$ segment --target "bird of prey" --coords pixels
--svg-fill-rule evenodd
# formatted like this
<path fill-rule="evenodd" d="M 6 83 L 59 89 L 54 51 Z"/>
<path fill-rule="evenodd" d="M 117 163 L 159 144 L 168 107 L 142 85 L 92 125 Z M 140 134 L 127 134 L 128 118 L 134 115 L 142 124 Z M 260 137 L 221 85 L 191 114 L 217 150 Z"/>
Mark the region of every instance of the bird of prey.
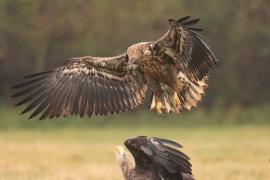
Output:
<path fill-rule="evenodd" d="M 49 71 L 33 74 L 23 77 L 24 81 L 14 87 L 18 91 L 12 97 L 23 97 L 16 105 L 29 104 L 22 113 L 25 113 L 32 110 L 31 118 L 41 114 L 40 119 L 53 118 L 61 116 L 78 115 L 83 116 L 104 115 L 134 110 L 144 101 L 148 90 L 151 94 L 150 110 L 155 109 L 160 114 L 176 113 L 181 114 L 183 110 L 189 110 L 198 104 L 205 92 L 209 71 L 217 64 L 217 59 L 214 54 L 198 33 L 201 29 L 193 27 L 200 19 L 190 19 L 190 15 L 177 20 L 169 19 L 169 29 L 160 39 L 150 42 L 143 42 L 132 45 L 122 54 L 114 57 L 93 57 L 89 56 L 72 58 L 59 67 Z"/>
<path fill-rule="evenodd" d="M 193 180 L 191 165 L 189 161 L 189 157 L 177 149 L 182 147 L 181 145 L 175 142 L 165 139 L 156 138 L 143 136 L 138 137 L 126 140 L 124 144 L 132 155 L 133 159 L 129 154 L 122 146 L 118 146 L 115 152 L 116 154 L 116 158 L 124 176 L 125 180 Z"/>

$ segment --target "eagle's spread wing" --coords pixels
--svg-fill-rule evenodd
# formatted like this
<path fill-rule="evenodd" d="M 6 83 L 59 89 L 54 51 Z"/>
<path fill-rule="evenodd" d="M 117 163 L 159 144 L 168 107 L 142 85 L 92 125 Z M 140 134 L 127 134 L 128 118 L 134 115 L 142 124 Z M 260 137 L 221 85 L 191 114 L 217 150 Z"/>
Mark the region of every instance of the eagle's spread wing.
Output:
<path fill-rule="evenodd" d="M 213 68 L 217 61 L 216 57 L 208 46 L 197 32 L 202 30 L 202 29 L 195 28 L 191 26 L 195 24 L 200 20 L 199 19 L 189 20 L 189 15 L 178 20 L 170 19 L 170 27 L 167 33 L 160 39 L 153 43 L 153 51 L 154 55 L 161 59 L 165 61 L 173 61 L 177 66 L 181 72 L 185 73 L 188 78 L 193 81 L 199 81 L 204 79 L 208 74 L 209 70 Z"/>
<path fill-rule="evenodd" d="M 189 161 L 189 157 L 185 154 L 177 149 L 182 147 L 181 145 L 173 141 L 157 138 L 147 137 L 143 136 L 139 136 L 139 137 L 127 140 L 125 143 L 126 147 L 130 150 L 135 159 L 136 165 L 137 166 L 153 167 L 153 169 L 156 169 L 157 173 L 165 179 L 173 179 L 175 178 L 180 179 L 191 180 L 193 179 L 192 174 L 192 166 Z M 145 168 L 143 167 L 137 167 L 140 168 Z"/>
<path fill-rule="evenodd" d="M 23 99 L 16 104 L 21 105 L 26 103 L 30 103 L 22 113 L 25 113 L 34 109 L 34 110 L 30 118 L 34 117 L 39 114 L 42 114 L 40 119 L 59 117 L 59 116 L 78 115 L 82 116 L 86 115 L 91 116 L 92 114 L 101 115 L 105 115 L 108 113 L 117 113 L 123 111 L 129 111 L 139 106 L 144 100 L 147 87 L 143 76 L 139 72 L 129 73 L 126 68 L 127 59 L 125 54 L 119 56 L 107 58 L 89 57 L 90 56 L 73 58 L 68 61 L 62 66 L 51 71 L 29 75 L 24 77 L 25 81 L 13 88 L 20 90 L 12 97 L 23 97 Z"/>

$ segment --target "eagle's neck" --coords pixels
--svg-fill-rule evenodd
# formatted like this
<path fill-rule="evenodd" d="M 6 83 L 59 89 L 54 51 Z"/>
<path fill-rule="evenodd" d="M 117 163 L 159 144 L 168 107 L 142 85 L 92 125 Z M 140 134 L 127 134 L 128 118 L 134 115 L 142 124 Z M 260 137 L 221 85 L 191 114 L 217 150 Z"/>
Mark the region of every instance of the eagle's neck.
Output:
<path fill-rule="evenodd" d="M 127 156 L 121 160 L 120 167 L 125 178 L 125 180 L 130 180 L 130 178 L 131 174 L 134 169 L 135 165 L 133 164 L 135 164 L 132 158 L 129 155 Z"/>

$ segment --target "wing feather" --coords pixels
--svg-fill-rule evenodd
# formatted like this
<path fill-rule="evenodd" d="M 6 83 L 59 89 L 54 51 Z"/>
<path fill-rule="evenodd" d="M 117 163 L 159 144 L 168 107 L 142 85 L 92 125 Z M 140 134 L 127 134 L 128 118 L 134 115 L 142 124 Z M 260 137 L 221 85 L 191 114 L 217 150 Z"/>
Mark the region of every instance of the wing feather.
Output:
<path fill-rule="evenodd" d="M 106 103 L 108 111 L 108 113 L 113 113 L 112 96 L 112 92 L 110 90 L 110 83 L 106 78 L 104 81 L 104 84 L 106 84 L 106 87 L 104 89 L 105 97 L 106 95 L 105 99 L 107 99 Z"/>
<path fill-rule="evenodd" d="M 182 23 L 186 21 L 190 18 L 190 16 L 187 16 L 183 17 L 177 20 L 177 23 Z"/>
<path fill-rule="evenodd" d="M 188 76 L 191 80 L 195 81 L 199 81 L 206 77 L 211 69 L 216 65 L 217 59 L 212 51 L 202 38 L 196 31 L 203 31 L 199 28 L 190 27 L 200 21 L 197 19 L 189 20 L 189 15 L 178 20 L 169 19 L 171 26 L 167 33 L 160 39 L 153 43 L 153 50 L 156 55 L 161 59 L 167 55 L 177 66 L 180 70 Z"/>
<path fill-rule="evenodd" d="M 181 22 L 180 24 L 182 24 L 186 26 L 193 25 L 199 22 L 200 21 L 199 17 L 198 19 L 195 19 L 188 21 Z"/>
<path fill-rule="evenodd" d="M 19 106 L 24 104 L 28 102 L 36 97 L 40 95 L 40 93 L 44 92 L 43 91 L 43 88 L 39 88 L 39 89 L 30 94 L 16 104 L 15 106 Z"/>
<path fill-rule="evenodd" d="M 44 109 L 45 110 L 40 118 L 41 119 L 43 119 L 45 115 L 46 114 L 47 114 L 51 115 L 52 113 L 53 112 L 57 110 L 56 99 L 60 99 L 58 101 L 59 103 L 61 99 L 58 97 L 64 92 L 60 90 L 64 89 L 63 88 L 63 84 L 60 84 L 59 90 L 57 85 L 56 85 L 47 86 L 52 88 L 47 90 L 49 91 L 46 92 L 50 92 L 49 94 L 47 93 L 44 94 L 43 101 L 44 105 L 42 106 L 45 106 Z M 66 79 L 65 77 L 64 82 Z"/>
<path fill-rule="evenodd" d="M 87 103 L 87 99 L 86 94 L 88 93 L 86 89 L 87 87 L 85 81 L 86 83 L 87 78 L 85 77 L 82 87 L 81 95 L 79 100 L 79 104 L 78 108 L 79 107 L 78 109 L 80 117 L 83 117 L 84 116 Z"/>
<path fill-rule="evenodd" d="M 93 112 L 94 112 L 94 90 L 95 86 L 94 88 L 93 85 L 92 77 L 88 77 L 88 81 L 87 84 L 88 88 L 87 99 L 88 106 L 87 110 L 87 114 L 90 118 L 91 117 Z"/>
<path fill-rule="evenodd" d="M 36 107 L 38 106 L 38 103 L 39 105 L 44 97 L 44 94 L 46 93 L 41 94 L 43 95 L 38 96 L 38 98 L 36 98 L 36 99 L 32 101 L 32 103 L 25 108 L 21 113 L 22 114 L 26 113 L 30 111 Z"/>
<path fill-rule="evenodd" d="M 53 70 L 30 75 L 24 77 L 25 81 L 13 87 L 18 91 L 12 96 L 16 98 L 23 98 L 15 105 L 19 106 L 28 103 L 28 106 L 24 109 L 22 113 L 28 112 L 32 110 L 34 111 L 29 118 L 31 118 L 41 114 L 40 119 L 53 118 L 61 116 L 78 115 L 81 117 L 85 115 L 91 116 L 92 114 L 99 115 L 104 115 L 122 112 L 132 110 L 138 107 L 144 100 L 147 85 L 143 75 L 137 76 L 139 72 L 129 73 L 126 69 L 126 54 L 114 57 L 107 58 L 89 57 L 82 57 L 74 58 L 68 61 L 62 66 Z"/>
<path fill-rule="evenodd" d="M 150 138 L 149 144 L 152 148 L 155 153 L 156 156 L 153 158 L 159 163 L 163 164 L 166 169 L 171 173 L 175 173 L 180 171 L 186 173 L 192 174 L 191 165 L 189 162 L 189 157 L 180 151 L 167 145 L 167 144 L 180 147 L 179 146 L 179 144 L 175 142 L 168 140 L 161 139 L 157 138 Z"/>

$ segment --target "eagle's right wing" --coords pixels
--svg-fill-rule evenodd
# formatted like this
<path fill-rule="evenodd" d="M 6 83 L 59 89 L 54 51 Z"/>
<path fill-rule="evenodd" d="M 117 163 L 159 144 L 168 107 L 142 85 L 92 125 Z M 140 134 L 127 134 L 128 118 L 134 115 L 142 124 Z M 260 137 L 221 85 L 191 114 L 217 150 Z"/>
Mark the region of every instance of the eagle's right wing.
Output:
<path fill-rule="evenodd" d="M 146 83 L 142 74 L 138 72 L 129 73 L 126 66 L 128 60 L 125 54 L 119 56 L 106 58 L 92 57 L 87 56 L 83 57 L 73 58 L 68 61 L 62 66 L 50 71 L 29 75 L 24 77 L 24 82 L 13 87 L 19 91 L 12 97 L 24 97 L 16 105 L 21 105 L 27 103 L 29 104 L 22 113 L 25 113 L 34 109 L 34 110 L 30 118 L 34 117 L 39 114 L 41 114 L 40 119 L 59 117 L 59 116 L 78 115 L 82 116 L 86 115 L 91 116 L 92 114 L 101 115 L 105 115 L 108 113 L 117 113 L 123 111 L 129 111 L 134 109 L 143 102 L 147 88 Z"/>
<path fill-rule="evenodd" d="M 170 19 L 170 27 L 168 31 L 157 41 L 153 42 L 153 54 L 164 61 L 170 61 L 174 62 L 181 72 L 183 72 L 190 80 L 195 81 L 199 81 L 203 80 L 207 76 L 209 72 L 217 63 L 217 59 L 212 51 L 202 38 L 198 33 L 198 31 L 202 31 L 202 29 L 191 27 L 199 21 L 199 19 L 189 20 L 190 16 L 186 16 L 177 20 Z"/>
<path fill-rule="evenodd" d="M 208 76 L 211 69 L 216 65 L 218 61 L 214 53 L 206 43 L 202 37 L 198 32 L 203 30 L 192 26 L 199 22 L 199 19 L 190 19 L 190 15 L 176 20 L 170 18 L 170 27 L 168 31 L 158 40 L 152 43 L 152 50 L 155 57 L 163 61 L 173 63 L 178 70 L 178 77 L 182 83 L 182 87 L 183 88 L 179 89 L 178 96 L 181 103 L 180 110 L 176 110 L 176 112 L 182 112 L 184 109 L 189 110 L 193 107 L 197 106 L 198 102 L 200 102 L 205 92 L 207 85 Z"/>

